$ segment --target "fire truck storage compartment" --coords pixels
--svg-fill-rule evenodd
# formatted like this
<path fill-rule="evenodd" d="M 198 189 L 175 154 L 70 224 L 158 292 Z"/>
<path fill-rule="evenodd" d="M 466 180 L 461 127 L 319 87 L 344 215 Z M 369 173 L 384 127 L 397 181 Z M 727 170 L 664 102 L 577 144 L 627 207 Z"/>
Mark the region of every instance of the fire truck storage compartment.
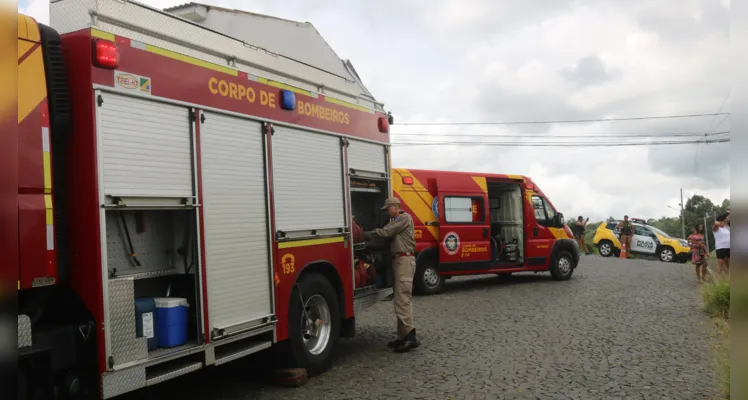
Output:
<path fill-rule="evenodd" d="M 122 198 L 128 197 L 174 199 L 189 198 L 193 197 L 193 179 L 192 134 L 188 108 L 142 98 L 105 92 L 97 92 L 97 115 L 99 127 L 103 188 L 105 195 Z"/>
<path fill-rule="evenodd" d="M 524 239 L 522 188 L 518 183 L 494 182 L 488 181 L 488 193 L 490 216 L 490 234 L 492 241 L 492 246 L 496 246 L 498 261 L 513 263 L 522 263 L 524 256 Z"/>
<path fill-rule="evenodd" d="M 380 209 L 388 196 L 387 180 L 351 177 L 350 184 L 352 214 L 358 224 L 360 224 L 364 231 L 370 231 L 383 226 L 389 222 L 388 214 Z M 393 287 L 394 277 L 391 267 L 391 260 L 388 241 L 381 239 L 373 239 L 362 243 L 354 243 L 354 268 L 358 268 L 356 260 L 362 260 L 367 264 L 372 264 L 376 271 L 376 279 L 374 284 L 355 288 L 355 297 L 363 296 L 383 287 Z"/>
<path fill-rule="evenodd" d="M 387 148 L 382 144 L 372 143 L 353 139 L 349 139 L 347 149 L 347 157 L 348 167 L 352 175 L 363 177 L 367 176 L 380 177 L 385 177 L 387 174 Z"/>
<path fill-rule="evenodd" d="M 211 331 L 222 337 L 263 324 L 273 315 L 271 260 L 270 256 L 269 207 L 267 180 L 265 136 L 262 123 L 254 120 L 210 112 L 204 112 L 200 119 L 200 140 L 202 175 L 202 201 L 204 226 L 209 316 Z"/>
<path fill-rule="evenodd" d="M 298 237 L 343 235 L 346 227 L 344 192 L 343 186 L 344 178 L 342 163 L 342 138 L 284 126 L 275 126 L 272 138 L 273 158 L 273 174 L 276 233 L 278 239 L 289 239 Z"/>
<path fill-rule="evenodd" d="M 190 208 L 182 210 L 166 210 L 152 209 L 132 210 L 112 209 L 106 210 L 106 240 L 108 280 L 109 338 L 111 346 L 111 354 L 115 366 L 152 359 L 188 347 L 197 345 L 199 321 L 202 317 L 198 306 L 199 270 L 197 222 L 196 209 Z M 187 342 L 178 347 L 170 348 L 153 348 L 152 343 L 157 334 L 156 327 L 158 323 L 155 312 L 151 312 L 142 306 L 147 300 L 162 297 L 183 298 L 190 306 L 187 310 L 186 332 Z"/>

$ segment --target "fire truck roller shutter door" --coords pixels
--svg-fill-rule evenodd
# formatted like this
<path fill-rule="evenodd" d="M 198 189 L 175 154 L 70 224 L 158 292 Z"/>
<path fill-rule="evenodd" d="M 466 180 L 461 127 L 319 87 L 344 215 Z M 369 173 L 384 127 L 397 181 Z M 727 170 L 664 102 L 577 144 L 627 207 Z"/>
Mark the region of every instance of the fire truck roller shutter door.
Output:
<path fill-rule="evenodd" d="M 101 105 L 97 111 L 100 126 L 103 152 L 103 183 L 105 194 L 114 196 L 171 197 L 188 197 L 193 195 L 192 156 L 192 142 L 187 108 L 145 99 L 103 92 Z"/>
<path fill-rule="evenodd" d="M 209 315 L 211 328 L 225 329 L 269 316 L 272 312 L 271 285 L 271 270 L 269 254 L 269 242 L 264 145 L 264 136 L 261 122 L 204 112 L 206 118 L 200 129 L 202 168 L 203 207 Z"/>
<path fill-rule="evenodd" d="M 275 219 L 277 231 L 294 232 L 317 230 L 319 234 L 334 233 L 345 226 L 345 214 L 343 184 L 342 155 L 341 141 L 338 137 L 281 126 L 275 126 L 275 132 L 272 137 Z"/>
<path fill-rule="evenodd" d="M 386 173 L 386 154 L 384 145 L 366 142 L 358 140 L 350 140 L 347 150 L 348 169 L 359 172 Z"/>

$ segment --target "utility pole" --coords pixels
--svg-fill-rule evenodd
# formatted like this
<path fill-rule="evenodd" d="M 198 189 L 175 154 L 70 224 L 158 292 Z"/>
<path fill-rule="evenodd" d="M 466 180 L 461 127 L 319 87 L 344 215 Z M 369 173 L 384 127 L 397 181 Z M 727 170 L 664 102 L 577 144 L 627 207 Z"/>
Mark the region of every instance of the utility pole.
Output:
<path fill-rule="evenodd" d="M 708 233 L 709 233 L 708 229 L 707 220 L 708 214 L 705 214 L 704 217 L 704 225 L 703 223 L 704 229 L 704 236 L 705 242 L 707 249 L 708 252 L 710 252 L 709 241 L 709 237 Z"/>
<path fill-rule="evenodd" d="M 681 201 L 680 204 L 681 209 L 680 211 L 682 234 L 682 238 L 686 238 L 685 231 L 684 210 L 683 195 L 683 191 L 681 187 L 680 192 Z"/>

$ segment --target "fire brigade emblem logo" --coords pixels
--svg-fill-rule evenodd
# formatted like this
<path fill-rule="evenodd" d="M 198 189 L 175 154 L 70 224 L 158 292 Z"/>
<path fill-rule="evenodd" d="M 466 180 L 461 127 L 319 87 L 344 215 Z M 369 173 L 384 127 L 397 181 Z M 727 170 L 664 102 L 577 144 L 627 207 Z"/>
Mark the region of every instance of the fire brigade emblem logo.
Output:
<path fill-rule="evenodd" d="M 435 196 L 432 202 L 431 209 L 432 207 L 432 212 L 436 219 L 439 220 L 438 197 L 439 196 Z"/>
<path fill-rule="evenodd" d="M 460 246 L 460 240 L 458 235 L 454 232 L 448 232 L 444 237 L 443 245 L 446 253 L 450 255 L 454 255 L 458 253 Z"/>
<path fill-rule="evenodd" d="M 286 254 L 281 258 L 281 262 L 283 274 L 292 274 L 295 270 L 295 259 L 294 255 L 290 254 Z"/>

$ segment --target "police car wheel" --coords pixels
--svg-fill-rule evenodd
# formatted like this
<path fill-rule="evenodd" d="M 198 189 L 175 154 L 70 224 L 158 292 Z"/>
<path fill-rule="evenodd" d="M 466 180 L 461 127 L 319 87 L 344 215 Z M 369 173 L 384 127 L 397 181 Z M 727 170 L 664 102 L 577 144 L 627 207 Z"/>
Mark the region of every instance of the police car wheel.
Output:
<path fill-rule="evenodd" d="M 549 267 L 552 277 L 556 280 L 567 280 L 571 278 L 574 269 L 573 264 L 573 258 L 570 252 L 565 250 L 560 250 L 556 255 L 553 260 L 553 264 Z"/>
<path fill-rule="evenodd" d="M 416 268 L 416 272 L 414 278 L 415 287 L 417 294 L 426 295 L 436 294 L 442 291 L 446 279 L 438 274 L 438 259 L 431 257 L 423 262 L 421 265 Z"/>
<path fill-rule="evenodd" d="M 599 254 L 603 256 L 604 257 L 609 257 L 614 254 L 613 253 L 613 246 L 611 242 L 606 240 L 599 242 L 598 248 Z"/>
<path fill-rule="evenodd" d="M 311 377 L 319 375 L 330 368 L 340 333 L 341 325 L 340 307 L 336 291 L 330 282 L 320 274 L 312 273 L 301 277 L 298 285 L 293 288 L 289 305 L 289 339 L 291 362 L 294 367 L 307 369 L 307 375 Z"/>
<path fill-rule="evenodd" d="M 669 247 L 664 247 L 660 249 L 659 253 L 659 257 L 660 261 L 665 262 L 673 262 L 675 257 L 675 255 L 673 249 Z"/>

